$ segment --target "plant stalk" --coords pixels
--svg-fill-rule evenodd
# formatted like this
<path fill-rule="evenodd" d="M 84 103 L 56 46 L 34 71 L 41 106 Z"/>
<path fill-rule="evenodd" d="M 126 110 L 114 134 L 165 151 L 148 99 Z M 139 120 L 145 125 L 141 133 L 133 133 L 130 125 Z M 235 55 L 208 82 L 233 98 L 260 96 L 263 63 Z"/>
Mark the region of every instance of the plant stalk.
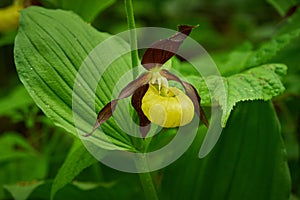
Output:
<path fill-rule="evenodd" d="M 139 65 L 139 59 L 137 45 L 137 34 L 135 28 L 136 28 L 135 25 L 134 14 L 133 9 L 132 0 L 125 0 L 125 8 L 127 19 L 128 28 L 130 32 L 130 38 L 131 54 L 132 68 L 133 68 Z M 134 79 L 136 78 L 138 74 L 137 70 L 132 70 Z"/>
<path fill-rule="evenodd" d="M 135 24 L 132 0 L 125 0 L 125 8 L 127 19 L 128 28 L 130 32 L 130 39 L 131 53 L 132 69 L 137 66 L 139 65 L 139 61 L 137 43 L 137 34 L 135 28 Z M 152 178 L 150 172 L 147 172 L 148 166 L 147 160 L 145 156 L 142 156 L 142 158 L 136 161 L 136 166 L 138 169 L 142 169 L 142 171 L 147 171 L 144 173 L 139 173 L 140 180 L 145 194 L 145 198 L 148 200 L 158 200 L 155 187 L 153 183 Z M 138 70 L 132 70 L 134 79 L 136 78 L 138 74 Z"/>
<path fill-rule="evenodd" d="M 145 197 L 146 200 L 158 200 L 158 199 L 155 187 L 153 183 L 153 181 L 150 172 L 147 172 L 143 173 L 139 173 L 139 177 L 144 191 Z M 144 171 L 148 171 L 148 167 L 147 158 L 144 156 L 143 155 L 141 159 L 136 161 L 136 165 L 138 169 L 140 169 Z"/>

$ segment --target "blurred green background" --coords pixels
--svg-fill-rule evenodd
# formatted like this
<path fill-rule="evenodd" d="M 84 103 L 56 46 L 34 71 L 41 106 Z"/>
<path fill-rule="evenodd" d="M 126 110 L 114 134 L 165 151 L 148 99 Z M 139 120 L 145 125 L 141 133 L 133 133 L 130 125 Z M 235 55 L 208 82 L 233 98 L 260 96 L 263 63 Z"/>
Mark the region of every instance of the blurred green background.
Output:
<path fill-rule="evenodd" d="M 139 0 L 133 2 L 137 27 L 154 26 L 175 29 L 178 24 L 199 24 L 200 26 L 192 32 L 191 37 L 198 41 L 216 60 L 222 60 L 230 52 L 235 49 L 246 49 L 250 46 L 257 48 L 261 43 L 270 39 L 275 35 L 286 29 L 296 28 L 289 25 L 290 17 L 300 17 L 300 9 L 297 10 L 298 1 L 283 1 L 282 5 L 288 4 L 287 8 L 276 9 L 276 5 L 273 1 L 251 0 L 213 0 L 209 1 L 197 0 Z M 57 127 L 42 113 L 29 96 L 19 80 L 14 63 L 13 54 L 13 45 L 16 29 L 8 32 L 0 32 L 0 168 L 0 185 L 14 184 L 20 180 L 42 179 L 46 181 L 53 179 L 64 161 L 73 142 L 73 138 Z M 273 61 L 287 64 L 288 72 L 283 81 L 286 89 L 284 93 L 273 100 L 281 125 L 283 138 L 287 149 L 288 161 L 293 186 L 292 191 L 294 199 L 299 199 L 300 195 L 300 84 L 300 36 L 294 41 L 283 49 L 274 57 Z M 99 30 L 113 34 L 118 33 L 127 29 L 126 18 L 123 1 L 110 1 L 90 24 Z M 101 171 L 94 165 L 81 173 L 77 180 L 82 181 L 95 181 L 100 177 L 107 177 L 102 171 L 108 171 L 104 165 Z M 59 1 L 46 1 L 41 1 L 43 6 L 50 8 L 60 8 Z M 125 195 L 137 190 L 136 185 L 128 190 L 119 187 L 119 191 Z M 10 5 L 11 0 L 0 0 L 0 8 Z M 9 196 L 6 190 L 0 188 L 0 198 Z M 105 180 L 114 180 L 113 176 L 120 176 L 116 172 L 110 171 L 111 175 Z M 128 176 L 132 179 L 137 177 L 123 173 L 121 179 L 126 181 Z M 70 195 L 77 194 L 73 186 L 69 186 L 68 191 Z M 288 5 L 295 5 L 295 12 L 286 15 L 291 7 Z M 47 193 L 51 180 L 44 188 Z M 109 181 L 105 184 L 116 184 Z"/>

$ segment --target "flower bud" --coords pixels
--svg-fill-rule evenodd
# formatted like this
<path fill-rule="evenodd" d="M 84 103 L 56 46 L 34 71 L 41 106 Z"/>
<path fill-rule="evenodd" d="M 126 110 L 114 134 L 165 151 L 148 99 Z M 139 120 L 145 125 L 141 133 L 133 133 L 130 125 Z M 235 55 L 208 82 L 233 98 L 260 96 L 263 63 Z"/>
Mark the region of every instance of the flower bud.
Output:
<path fill-rule="evenodd" d="M 191 122 L 193 118 L 194 114 L 194 106 L 190 98 L 183 92 L 177 88 L 173 87 L 166 88 L 164 85 L 159 92 L 158 86 L 153 85 L 149 83 L 149 88 L 145 94 L 142 100 L 142 109 L 144 114 L 152 123 L 168 128 L 183 126 Z"/>

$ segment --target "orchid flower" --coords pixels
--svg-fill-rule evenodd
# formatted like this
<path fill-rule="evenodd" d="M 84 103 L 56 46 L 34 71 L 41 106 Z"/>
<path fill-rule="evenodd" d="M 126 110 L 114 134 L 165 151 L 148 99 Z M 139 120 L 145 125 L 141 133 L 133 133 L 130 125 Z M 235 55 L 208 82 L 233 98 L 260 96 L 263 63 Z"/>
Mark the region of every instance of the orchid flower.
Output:
<path fill-rule="evenodd" d="M 137 112 L 139 119 L 140 130 L 143 138 L 145 138 L 150 129 L 151 122 L 164 127 L 169 128 L 183 126 L 192 121 L 195 112 L 204 124 L 208 127 L 208 122 L 200 105 L 200 97 L 193 85 L 187 82 L 183 81 L 178 77 L 165 69 L 161 69 L 162 65 L 175 55 L 182 43 L 195 26 L 179 25 L 177 33 L 169 38 L 158 41 L 152 44 L 145 52 L 142 58 L 141 64 L 147 71 L 131 82 L 123 89 L 121 91 L 117 99 L 113 100 L 104 106 L 99 113 L 95 124 L 92 131 L 84 136 L 90 136 L 99 126 L 107 121 L 112 115 L 119 100 L 126 98 L 132 95 L 131 103 Z M 177 88 L 173 87 L 169 87 L 168 81 L 170 80 L 178 82 L 183 86 L 185 93 Z"/>

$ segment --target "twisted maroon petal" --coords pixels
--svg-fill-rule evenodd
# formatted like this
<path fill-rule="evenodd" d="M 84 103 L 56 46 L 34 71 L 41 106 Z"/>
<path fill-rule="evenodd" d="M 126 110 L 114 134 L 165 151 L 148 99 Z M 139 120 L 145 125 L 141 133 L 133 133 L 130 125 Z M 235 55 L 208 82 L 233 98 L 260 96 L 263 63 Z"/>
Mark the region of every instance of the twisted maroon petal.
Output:
<path fill-rule="evenodd" d="M 194 27 L 195 29 L 196 27 L 197 26 L 179 25 L 178 28 L 178 32 L 174 35 L 167 39 L 164 39 L 154 43 L 146 50 L 142 58 L 141 62 L 144 68 L 148 70 L 152 69 L 158 66 L 159 67 L 161 66 L 168 61 L 171 57 L 175 55 L 179 48 L 182 43 L 190 33 Z"/>
<path fill-rule="evenodd" d="M 150 129 L 151 123 L 147 117 L 144 114 L 141 107 L 142 105 L 142 99 L 149 87 L 149 84 L 146 84 L 137 89 L 134 93 L 131 100 L 132 106 L 134 107 L 138 114 L 139 119 L 140 131 L 142 135 L 143 138 L 145 138 Z"/>
<path fill-rule="evenodd" d="M 97 119 L 92 131 L 91 132 L 84 135 L 85 137 L 92 135 L 95 130 L 102 124 L 106 122 L 112 115 L 115 109 L 117 104 L 120 99 L 126 98 L 133 94 L 137 89 L 146 84 L 150 81 L 151 75 L 150 73 L 146 73 L 144 74 L 143 74 L 135 80 L 131 82 L 123 89 L 122 90 L 119 95 L 118 98 L 113 100 L 104 106 L 98 114 Z"/>

